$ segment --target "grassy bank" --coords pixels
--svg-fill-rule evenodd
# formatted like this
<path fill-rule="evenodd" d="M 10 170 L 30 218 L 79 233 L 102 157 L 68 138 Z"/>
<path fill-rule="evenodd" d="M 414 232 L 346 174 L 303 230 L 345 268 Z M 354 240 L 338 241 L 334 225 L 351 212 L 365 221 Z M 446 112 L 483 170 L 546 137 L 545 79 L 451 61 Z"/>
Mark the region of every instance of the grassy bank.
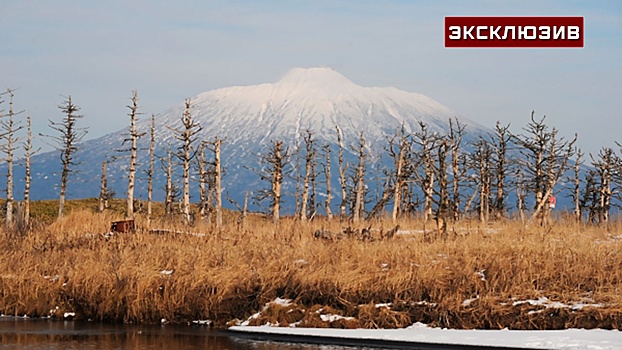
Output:
<path fill-rule="evenodd" d="M 455 227 L 447 240 L 426 239 L 424 232 L 433 228 L 415 220 L 404 220 L 397 235 L 391 239 L 368 241 L 345 237 L 339 240 L 314 239 L 313 232 L 317 229 L 342 230 L 348 223 L 319 219 L 307 224 L 285 218 L 277 227 L 259 217 L 250 216 L 246 229 L 241 229 L 230 216 L 221 232 L 203 223 L 189 228 L 173 222 L 151 222 L 151 228 L 166 229 L 176 233 L 154 234 L 143 231 L 106 237 L 110 222 L 123 216 L 114 210 L 100 215 L 85 205 L 58 221 L 39 225 L 26 236 L 16 237 L 7 232 L 0 234 L 0 312 L 4 314 L 63 317 L 64 312 L 75 312 L 75 318 L 121 322 L 183 322 L 211 319 L 219 328 L 239 320 L 254 324 L 274 323 L 321 327 L 402 327 L 417 322 L 452 328 L 556 329 L 573 327 L 622 329 L 622 229 L 616 224 L 604 229 L 559 222 L 550 227 L 527 226 L 512 222 L 481 226 L 474 222 L 464 222 Z M 376 229 L 393 227 L 389 221 L 369 223 Z M 144 218 L 138 215 L 138 228 L 148 228 Z M 277 298 L 290 299 L 287 303 L 272 302 Z"/>

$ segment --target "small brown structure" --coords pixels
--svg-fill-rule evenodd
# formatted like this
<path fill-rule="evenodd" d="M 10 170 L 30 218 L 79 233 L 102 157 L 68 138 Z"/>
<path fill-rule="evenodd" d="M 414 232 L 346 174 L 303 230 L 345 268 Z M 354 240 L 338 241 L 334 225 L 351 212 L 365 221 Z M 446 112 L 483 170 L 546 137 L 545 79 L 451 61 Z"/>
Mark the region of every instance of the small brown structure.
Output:
<path fill-rule="evenodd" d="M 121 221 L 115 221 L 111 223 L 111 230 L 112 232 L 121 233 L 134 233 L 135 231 L 135 224 L 134 220 L 125 220 Z"/>

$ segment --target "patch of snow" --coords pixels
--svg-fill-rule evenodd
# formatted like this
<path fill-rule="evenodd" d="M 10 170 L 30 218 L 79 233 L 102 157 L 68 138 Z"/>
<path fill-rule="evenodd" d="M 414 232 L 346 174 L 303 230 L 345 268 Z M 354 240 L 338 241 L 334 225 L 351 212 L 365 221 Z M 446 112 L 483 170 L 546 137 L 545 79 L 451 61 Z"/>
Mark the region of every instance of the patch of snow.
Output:
<path fill-rule="evenodd" d="M 289 306 L 292 304 L 292 300 L 290 299 L 285 299 L 278 297 L 271 302 L 274 304 L 276 304 L 285 307 Z"/>
<path fill-rule="evenodd" d="M 380 304 L 375 304 L 375 307 L 378 308 L 391 308 L 393 304 L 391 303 L 378 303 Z"/>
<path fill-rule="evenodd" d="M 549 300 L 548 298 L 543 296 L 536 300 L 534 299 L 515 301 L 511 304 L 514 306 L 525 304 L 529 304 L 535 306 L 542 306 L 546 308 L 568 308 L 574 310 L 578 310 L 582 309 L 586 307 L 602 307 L 605 305 L 598 303 L 589 303 L 584 301 L 576 303 L 570 304 L 554 301 Z"/>
<path fill-rule="evenodd" d="M 70 318 L 75 317 L 75 313 L 73 312 L 65 312 L 63 315 L 64 318 Z"/>
<path fill-rule="evenodd" d="M 285 307 L 289 306 L 293 303 L 291 299 L 286 299 L 278 297 L 272 301 L 265 304 L 262 310 L 252 315 L 247 319 L 239 324 L 241 326 L 248 326 L 250 323 L 250 321 L 259 318 L 265 310 L 267 310 L 270 305 L 272 304 L 276 304 Z"/>
<path fill-rule="evenodd" d="M 51 276 L 46 275 L 42 277 L 45 279 L 47 279 L 51 282 L 55 282 L 59 280 L 60 279 L 60 275 L 57 275 Z"/>
<path fill-rule="evenodd" d="M 339 315 L 333 314 L 321 314 L 320 317 L 322 321 L 329 322 L 333 322 L 342 319 L 348 320 L 352 320 L 355 318 L 353 317 L 347 317 Z"/>
<path fill-rule="evenodd" d="M 417 301 L 419 302 L 414 302 L 410 303 L 413 305 L 424 306 L 431 306 L 433 307 L 437 305 L 436 303 L 431 303 L 427 301 Z"/>
<path fill-rule="evenodd" d="M 251 327 L 234 326 L 229 328 L 230 331 L 253 333 L 341 338 L 360 342 L 366 340 L 380 340 L 402 342 L 406 345 L 427 344 L 467 346 L 483 346 L 495 348 L 501 348 L 506 347 L 532 349 L 584 349 L 619 350 L 622 343 L 622 332 L 617 330 L 609 330 L 595 329 L 591 330 L 577 329 L 533 331 L 513 330 L 463 330 L 431 328 L 419 322 L 407 328 L 401 329 L 346 329 L 312 328 L 270 327 L 269 326 Z"/>
<path fill-rule="evenodd" d="M 475 273 L 481 277 L 481 281 L 486 281 L 485 269 L 483 269 Z"/>
<path fill-rule="evenodd" d="M 301 266 L 305 266 L 309 264 L 309 262 L 307 260 L 303 259 L 298 259 L 294 261 L 294 264 Z"/>
<path fill-rule="evenodd" d="M 468 306 L 473 302 L 479 299 L 479 296 L 474 297 L 476 298 L 472 298 L 464 300 L 462 304 L 463 307 L 467 307 Z"/>
<path fill-rule="evenodd" d="M 162 275 L 172 275 L 174 273 L 174 269 L 170 269 L 172 270 L 161 270 L 160 273 Z"/>

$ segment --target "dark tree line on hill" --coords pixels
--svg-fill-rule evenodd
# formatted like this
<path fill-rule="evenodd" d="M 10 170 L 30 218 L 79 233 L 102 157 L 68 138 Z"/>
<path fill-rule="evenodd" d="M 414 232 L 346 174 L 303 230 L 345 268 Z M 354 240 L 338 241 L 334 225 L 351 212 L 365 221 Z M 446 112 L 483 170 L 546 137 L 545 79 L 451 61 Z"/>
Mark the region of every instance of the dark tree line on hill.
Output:
<path fill-rule="evenodd" d="M 530 121 L 520 133 L 510 132 L 510 126 L 497 123 L 491 133 L 473 138 L 457 118 L 448 120 L 448 133 L 431 132 L 425 123 L 420 122 L 417 130 L 408 131 L 403 125 L 387 138 L 385 150 L 381 155 L 372 155 L 362 131 L 357 145 L 350 145 L 355 161 L 350 164 L 345 159 L 346 146 L 340 127 L 335 128 L 336 162 L 331 158 L 335 152 L 328 143 L 319 145 L 312 130 L 305 131 L 292 153 L 284 140 L 273 140 L 260 159 L 260 169 L 253 169 L 267 186 L 255 192 L 253 198 L 258 204 L 267 203 L 268 214 L 275 223 L 280 221 L 284 182 L 295 181 L 295 217 L 302 221 L 313 220 L 320 212 L 333 219 L 332 204 L 338 204 L 340 219 L 349 219 L 356 222 L 388 214 L 394 222 L 404 215 L 419 215 L 426 221 L 434 219 L 441 233 L 445 232 L 448 223 L 466 218 L 476 218 L 483 222 L 508 218 L 512 210 L 524 222 L 536 221 L 544 225 L 551 219 L 551 199 L 561 190 L 560 181 L 569 190 L 573 203 L 573 215 L 576 221 L 603 224 L 609 221 L 611 208 L 621 201 L 619 188 L 622 183 L 622 159 L 612 148 L 603 147 L 597 155 L 590 155 L 590 166 L 581 171 L 585 156 L 575 145 L 577 138 L 569 140 L 559 136 L 557 130 L 547 125 L 544 117 L 537 119 L 532 112 Z M 211 141 L 197 138 L 202 127 L 193 117 L 191 100 L 187 99 L 178 125 L 167 126 L 179 143 L 176 150 L 169 149 L 165 157 L 155 155 L 155 116 L 151 116 L 148 171 L 147 219 L 151 220 L 153 179 L 156 174 L 155 159 L 160 158 L 161 169 L 166 175 L 165 198 L 166 214 L 171 215 L 180 214 L 185 223 L 193 223 L 196 215 L 218 227 L 222 226 L 222 171 L 221 144 L 226 141 L 215 135 Z M 0 108 L 0 149 L 7 163 L 6 206 L 6 225 L 24 227 L 29 225 L 30 157 L 38 150 L 33 150 L 30 117 L 26 118 L 26 136 L 18 136 L 23 128 L 13 105 L 14 91 L 8 89 L 0 95 L 0 105 L 8 98 L 8 112 Z M 76 171 L 75 155 L 87 130 L 79 126 L 79 109 L 69 95 L 59 107 L 63 116 L 60 121 L 50 121 L 51 135 L 45 135 L 60 153 L 61 171 L 58 218 L 62 217 L 66 190 L 70 174 Z M 134 197 L 138 154 L 138 140 L 147 133 L 138 133 L 136 125 L 140 116 L 137 91 L 133 91 L 128 107 L 130 120 L 128 134 L 119 151 L 129 156 L 126 216 L 133 219 L 137 209 Z M 23 201 L 15 205 L 13 170 L 16 146 L 23 142 L 26 174 Z M 106 173 L 108 161 L 102 164 L 100 211 L 104 210 L 114 193 L 108 187 Z M 198 182 L 199 194 L 198 213 L 193 212 L 190 201 L 191 178 Z M 340 198 L 335 201 L 331 181 L 332 165 L 338 168 Z M 174 180 L 174 167 L 181 167 L 183 188 L 178 188 Z M 241 212 L 240 219 L 245 217 L 248 204 L 248 192 L 243 206 L 228 198 Z M 377 161 L 384 156 L 383 168 L 373 174 L 370 160 Z M 374 176 L 381 192 L 373 198 L 370 182 Z M 515 203 L 508 202 L 512 191 Z"/>

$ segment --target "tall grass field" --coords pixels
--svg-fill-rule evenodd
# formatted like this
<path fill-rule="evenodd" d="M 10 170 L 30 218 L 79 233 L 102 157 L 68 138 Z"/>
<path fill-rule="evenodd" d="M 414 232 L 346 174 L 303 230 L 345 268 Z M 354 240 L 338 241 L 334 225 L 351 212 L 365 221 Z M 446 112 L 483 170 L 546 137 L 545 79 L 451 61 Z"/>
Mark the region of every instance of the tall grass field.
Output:
<path fill-rule="evenodd" d="M 606 227 L 591 226 L 560 219 L 547 226 L 527 225 L 511 220 L 486 224 L 465 220 L 449 225 L 447 238 L 437 238 L 434 224 L 411 218 L 398 219 L 399 229 L 394 236 L 387 238 L 381 235 L 396 225 L 389 219 L 354 224 L 346 220 L 318 218 L 308 223 L 286 217 L 277 225 L 259 215 L 249 215 L 244 226 L 238 220 L 237 213 L 227 212 L 221 230 L 203 221 L 188 227 L 175 218 L 164 218 L 160 206 L 149 223 L 142 213 L 136 216 L 136 233 L 110 233 L 110 222 L 123 219 L 121 210 L 95 211 L 96 201 L 75 201 L 69 207 L 71 212 L 59 220 L 53 219 L 54 202 L 33 202 L 33 228 L 26 234 L 5 229 L 0 233 L 0 314 L 36 317 L 73 317 L 84 320 L 143 323 L 171 322 L 184 323 L 210 319 L 216 327 L 237 324 L 356 328 L 403 328 L 417 322 L 447 328 L 516 329 L 604 328 L 622 330 L 622 226 L 616 222 Z M 372 240 L 342 233 L 345 228 L 361 230 L 371 226 Z M 318 236 L 317 230 L 331 233 Z"/>

